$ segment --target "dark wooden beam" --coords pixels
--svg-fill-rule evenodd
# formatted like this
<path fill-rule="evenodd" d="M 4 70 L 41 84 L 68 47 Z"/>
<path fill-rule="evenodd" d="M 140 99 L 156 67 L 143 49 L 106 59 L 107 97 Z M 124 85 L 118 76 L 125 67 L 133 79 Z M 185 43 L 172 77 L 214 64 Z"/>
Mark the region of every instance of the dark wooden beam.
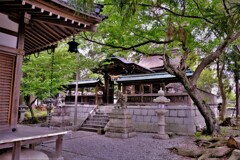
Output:
<path fill-rule="evenodd" d="M 0 32 L 14 36 L 16 36 L 17 38 L 18 33 L 14 31 L 4 28 L 0 27 Z"/>
<path fill-rule="evenodd" d="M 42 18 L 34 18 L 31 20 L 36 21 L 49 24 L 61 26 L 67 28 L 74 29 L 72 28 L 78 29 L 82 31 L 90 31 L 95 32 L 96 30 L 96 26 L 88 26 L 84 27 L 84 25 L 80 25 L 80 26 L 77 24 L 76 23 L 72 24 L 71 22 L 67 22 L 62 20 L 57 20 L 59 19 L 53 20 L 55 19 L 51 20 Z"/>

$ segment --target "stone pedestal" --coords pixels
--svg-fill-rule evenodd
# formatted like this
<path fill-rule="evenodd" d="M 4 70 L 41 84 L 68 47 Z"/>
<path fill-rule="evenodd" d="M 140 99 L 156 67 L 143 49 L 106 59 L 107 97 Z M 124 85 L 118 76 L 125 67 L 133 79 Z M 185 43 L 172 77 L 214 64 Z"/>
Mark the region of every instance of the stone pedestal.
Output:
<path fill-rule="evenodd" d="M 105 135 L 106 137 L 117 138 L 128 138 L 132 137 L 136 135 L 136 133 L 133 126 L 132 119 L 131 115 L 128 113 L 127 109 L 123 108 L 118 108 L 120 109 L 113 109 L 111 113 L 109 113 L 109 122 L 107 126 L 105 131 L 106 131 Z"/>
<path fill-rule="evenodd" d="M 159 129 L 158 134 L 154 135 L 153 138 L 162 139 L 169 139 L 168 133 L 167 135 L 165 132 L 165 124 L 166 126 L 165 120 L 165 116 L 168 111 L 164 109 L 160 109 L 156 111 L 157 114 L 159 118 L 158 125 L 159 125 Z"/>

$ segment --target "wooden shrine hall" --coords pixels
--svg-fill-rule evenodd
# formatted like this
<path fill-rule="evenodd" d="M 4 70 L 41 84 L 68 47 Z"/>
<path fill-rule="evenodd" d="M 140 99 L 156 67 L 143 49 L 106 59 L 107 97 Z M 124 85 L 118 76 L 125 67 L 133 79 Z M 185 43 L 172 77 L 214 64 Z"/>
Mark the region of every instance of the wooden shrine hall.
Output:
<path fill-rule="evenodd" d="M 117 56 L 110 57 L 100 63 L 98 67 L 92 70 L 93 72 L 98 73 L 103 75 L 104 79 L 104 86 L 102 98 L 103 104 L 114 104 L 114 93 L 117 89 L 121 91 L 127 98 L 127 103 L 130 105 L 145 105 L 153 103 L 153 99 L 157 97 L 158 90 L 161 88 L 166 92 L 166 97 L 170 99 L 171 103 L 180 104 L 191 104 L 191 99 L 180 82 L 175 76 L 170 74 L 165 71 L 161 54 L 155 55 L 143 56 L 140 60 L 138 64 L 129 61 L 121 57 L 115 57 Z M 172 50 L 173 56 L 171 60 L 171 64 L 177 66 L 180 60 L 180 55 L 177 48 Z M 215 96 L 211 94 L 201 90 L 199 90 L 199 94 L 204 97 L 208 97 L 210 102 L 215 103 Z M 189 78 L 193 75 L 193 71 L 187 69 L 186 73 Z M 99 105 L 99 103 L 95 103 Z"/>
<path fill-rule="evenodd" d="M 19 100 L 20 95 L 21 67 L 24 56 L 32 54 L 39 54 L 41 51 L 46 50 L 53 52 L 58 42 L 63 40 L 83 31 L 96 31 L 96 25 L 102 21 L 104 17 L 98 13 L 94 9 L 87 12 L 77 11 L 65 1 L 61 0 L 50 0 L 46 1 L 42 0 L 1 0 L 0 3 L 0 81 L 0 149 L 13 147 L 12 160 L 19 160 L 20 158 L 22 145 L 29 145 L 34 146 L 35 143 L 40 143 L 47 140 L 56 140 L 56 159 L 63 159 L 61 154 L 63 135 L 67 133 L 65 132 L 37 129 L 39 130 L 23 129 L 17 125 Z M 94 7 L 103 7 L 97 5 Z"/>
<path fill-rule="evenodd" d="M 89 79 L 87 80 L 80 80 L 78 83 L 78 103 L 83 104 L 99 104 L 97 105 L 103 104 L 103 83 L 99 80 L 101 79 Z M 65 89 L 67 93 L 65 99 L 65 103 L 69 104 L 73 104 L 75 101 L 75 92 L 76 82 L 70 82 L 65 88 Z"/>
<path fill-rule="evenodd" d="M 121 75 L 138 74 L 147 73 L 151 73 L 155 72 L 147 68 L 141 66 L 137 64 L 127 60 L 121 57 L 112 56 L 101 62 L 98 67 L 93 69 L 92 71 L 96 73 L 101 74 L 104 76 L 104 84 L 103 99 L 103 103 L 108 104 L 112 104 L 114 101 L 114 81 Z"/>

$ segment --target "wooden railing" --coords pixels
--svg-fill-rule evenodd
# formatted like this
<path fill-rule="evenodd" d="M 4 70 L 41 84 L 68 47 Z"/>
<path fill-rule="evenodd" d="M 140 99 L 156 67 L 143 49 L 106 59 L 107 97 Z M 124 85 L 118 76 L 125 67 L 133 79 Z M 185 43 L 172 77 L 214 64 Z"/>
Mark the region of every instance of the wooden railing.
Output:
<path fill-rule="evenodd" d="M 143 103 L 141 104 L 148 103 L 154 103 L 153 100 L 154 99 L 158 97 L 160 95 L 156 94 L 132 94 L 134 95 L 125 94 L 125 95 L 127 98 L 127 103 L 134 104 L 139 104 Z M 190 104 L 191 102 L 190 98 L 187 93 L 173 93 L 169 94 L 169 93 L 165 95 L 169 100 L 170 98 L 170 103 L 179 104 Z"/>
<path fill-rule="evenodd" d="M 94 95 L 79 95 L 78 98 L 78 103 L 83 104 L 96 104 L 96 96 Z M 73 95 L 71 96 L 66 96 L 65 101 L 65 103 L 69 104 L 73 104 L 75 101 L 75 96 Z M 97 96 L 98 98 L 98 103 L 101 104 L 103 100 L 101 99 L 103 99 L 103 95 L 99 95 Z"/>

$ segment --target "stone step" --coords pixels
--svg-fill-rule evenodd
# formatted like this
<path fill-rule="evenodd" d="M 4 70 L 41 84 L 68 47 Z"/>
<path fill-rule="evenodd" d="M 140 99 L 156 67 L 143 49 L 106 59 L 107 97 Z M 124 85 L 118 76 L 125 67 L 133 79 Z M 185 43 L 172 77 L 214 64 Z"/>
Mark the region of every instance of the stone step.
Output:
<path fill-rule="evenodd" d="M 87 127 L 83 127 L 83 126 L 78 129 L 80 130 L 93 132 L 97 132 L 99 129 L 100 128 Z"/>
<path fill-rule="evenodd" d="M 109 119 L 108 116 L 94 116 L 96 115 L 92 116 L 90 119 L 91 119 L 102 120 L 100 119 L 104 120 L 108 120 Z"/>
<path fill-rule="evenodd" d="M 108 122 L 110 120 L 106 119 L 101 119 L 91 118 L 86 121 L 100 122 Z"/>
<path fill-rule="evenodd" d="M 82 127 L 86 127 L 99 128 L 104 128 L 105 126 L 106 125 L 94 124 L 85 124 L 85 122 L 82 126 Z"/>
<path fill-rule="evenodd" d="M 98 108 L 97 113 L 108 114 L 106 113 L 111 113 L 112 111 L 112 109 L 99 109 Z"/>
<path fill-rule="evenodd" d="M 105 126 L 108 122 L 106 121 L 103 122 L 99 121 L 86 121 L 85 125 L 86 124 L 90 124 L 103 125 Z"/>

